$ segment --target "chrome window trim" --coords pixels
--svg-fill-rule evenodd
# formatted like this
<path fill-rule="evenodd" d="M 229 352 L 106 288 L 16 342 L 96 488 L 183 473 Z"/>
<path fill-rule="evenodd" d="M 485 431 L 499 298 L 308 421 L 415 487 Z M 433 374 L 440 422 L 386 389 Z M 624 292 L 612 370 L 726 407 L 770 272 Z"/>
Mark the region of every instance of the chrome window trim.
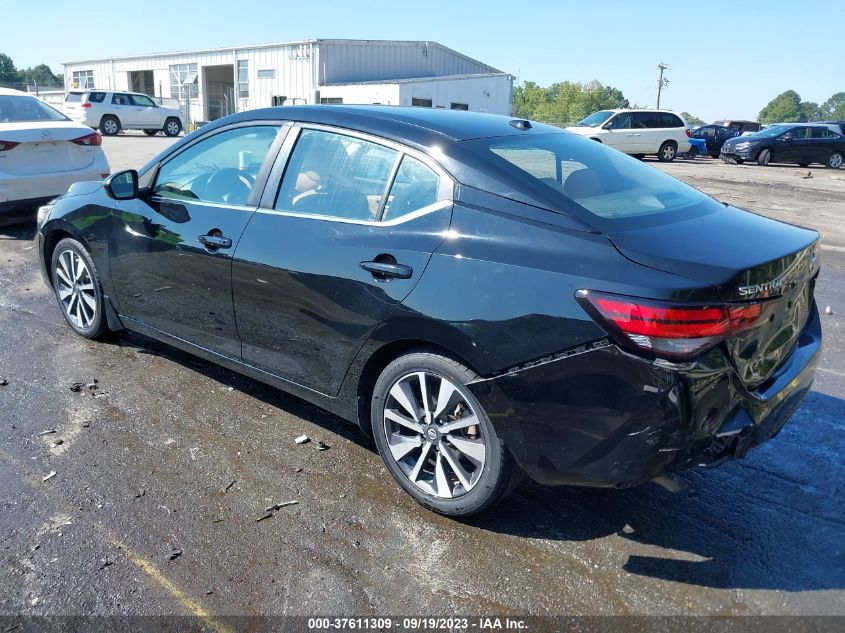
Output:
<path fill-rule="evenodd" d="M 452 206 L 453 200 L 450 199 L 446 200 L 440 200 L 417 210 L 403 215 L 391 220 L 383 221 L 355 219 L 324 215 L 303 213 L 264 208 L 257 208 L 256 213 L 316 220 L 362 225 L 374 227 L 390 227 L 398 225 L 441 210 Z"/>

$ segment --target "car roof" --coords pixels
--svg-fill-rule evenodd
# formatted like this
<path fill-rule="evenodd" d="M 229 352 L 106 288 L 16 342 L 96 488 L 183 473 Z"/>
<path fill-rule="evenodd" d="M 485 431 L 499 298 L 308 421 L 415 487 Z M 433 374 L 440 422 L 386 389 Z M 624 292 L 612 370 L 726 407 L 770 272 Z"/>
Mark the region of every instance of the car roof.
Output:
<path fill-rule="evenodd" d="M 0 95 L 13 96 L 30 96 L 34 98 L 36 95 L 29 93 L 13 89 L 0 87 Z"/>
<path fill-rule="evenodd" d="M 565 133 L 560 128 L 519 118 L 484 113 L 417 107 L 370 105 L 305 105 L 301 106 L 283 106 L 254 110 L 226 117 L 224 123 L 266 119 L 275 119 L 337 126 L 404 141 L 410 141 L 423 145 L 431 145 L 439 138 L 458 142 L 471 139 L 543 133 Z"/>

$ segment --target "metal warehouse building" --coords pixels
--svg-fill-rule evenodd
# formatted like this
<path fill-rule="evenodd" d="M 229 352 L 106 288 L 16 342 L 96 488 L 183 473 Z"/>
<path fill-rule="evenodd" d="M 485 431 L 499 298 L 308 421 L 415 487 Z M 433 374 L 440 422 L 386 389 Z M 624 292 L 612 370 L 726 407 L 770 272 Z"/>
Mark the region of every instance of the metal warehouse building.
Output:
<path fill-rule="evenodd" d="M 287 43 L 189 51 L 64 63 L 66 89 L 78 88 L 124 90 L 144 93 L 160 99 L 177 99 L 182 106 L 189 100 L 191 121 L 208 121 L 236 112 L 274 105 L 312 103 L 338 103 L 408 105 L 467 110 L 509 115 L 511 111 L 513 77 L 435 42 L 362 40 L 315 39 Z"/>

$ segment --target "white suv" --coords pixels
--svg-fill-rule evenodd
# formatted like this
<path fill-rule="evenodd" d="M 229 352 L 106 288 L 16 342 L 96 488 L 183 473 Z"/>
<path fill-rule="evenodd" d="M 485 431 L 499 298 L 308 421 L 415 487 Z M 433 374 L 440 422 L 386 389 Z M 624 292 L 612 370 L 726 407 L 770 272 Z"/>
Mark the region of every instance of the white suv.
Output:
<path fill-rule="evenodd" d="M 161 130 L 168 136 L 178 136 L 183 127 L 180 110 L 161 106 L 146 94 L 112 91 L 84 90 L 82 91 L 70 91 L 66 96 L 63 107 L 64 113 L 73 120 L 101 131 L 103 135 L 112 136 L 117 135 L 121 129 L 141 129 L 151 137 Z"/>
<path fill-rule="evenodd" d="M 656 155 L 660 161 L 668 162 L 674 160 L 676 155 L 690 150 L 689 138 L 691 133 L 689 128 L 681 117 L 672 112 L 664 110 L 626 109 L 615 109 L 595 112 L 567 130 L 603 143 L 625 153 L 640 157 L 650 154 Z"/>

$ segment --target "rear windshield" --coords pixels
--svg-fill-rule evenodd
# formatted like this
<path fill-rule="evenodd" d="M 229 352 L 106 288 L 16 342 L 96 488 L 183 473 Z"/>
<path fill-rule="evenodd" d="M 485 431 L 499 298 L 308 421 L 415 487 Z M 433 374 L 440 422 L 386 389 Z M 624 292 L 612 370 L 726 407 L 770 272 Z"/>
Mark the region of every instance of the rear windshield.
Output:
<path fill-rule="evenodd" d="M 51 121 L 63 121 L 68 119 L 61 113 L 34 97 L 10 95 L 0 95 L 0 123 Z"/>
<path fill-rule="evenodd" d="M 659 223 L 663 219 L 669 221 L 674 212 L 687 212 L 706 203 L 718 204 L 706 195 L 649 165 L 594 141 L 568 133 L 523 136 L 515 136 L 481 139 L 467 142 L 482 158 L 501 167 L 507 165 L 523 183 L 552 199 L 563 198 L 563 211 L 575 203 L 602 223 L 609 222 L 634 227 L 628 220 L 650 216 Z"/>
<path fill-rule="evenodd" d="M 81 102 L 85 93 L 70 92 L 66 95 L 65 102 L 68 103 L 74 103 Z"/>

